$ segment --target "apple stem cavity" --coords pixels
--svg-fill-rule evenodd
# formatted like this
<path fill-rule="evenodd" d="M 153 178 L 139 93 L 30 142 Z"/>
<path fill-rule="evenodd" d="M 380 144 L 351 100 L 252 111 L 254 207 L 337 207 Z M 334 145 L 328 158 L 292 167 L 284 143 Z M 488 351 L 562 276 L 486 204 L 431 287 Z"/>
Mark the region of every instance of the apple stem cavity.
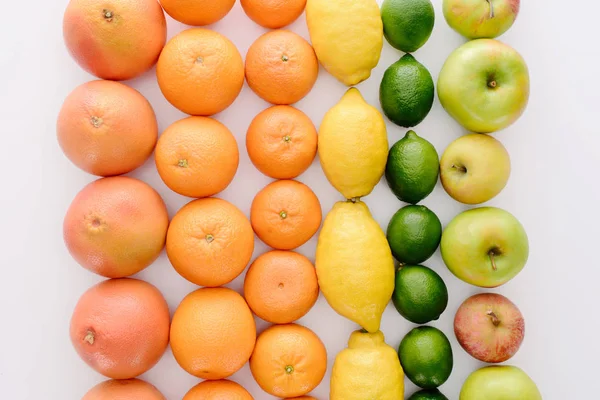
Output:
<path fill-rule="evenodd" d="M 456 169 L 462 173 L 466 173 L 467 171 L 466 167 L 461 165 L 452 165 L 452 168 Z"/>
<path fill-rule="evenodd" d="M 497 267 L 495 262 L 495 258 L 496 254 L 494 250 L 490 250 L 488 253 L 491 263 L 493 271 L 497 271 Z"/>
<path fill-rule="evenodd" d="M 490 310 L 486 313 L 490 318 L 492 323 L 495 327 L 499 326 L 501 321 L 500 320 L 494 312 Z"/>
<path fill-rule="evenodd" d="M 492 19 L 495 17 L 493 2 L 492 0 L 486 0 L 490 6 L 490 11 L 489 18 Z"/>

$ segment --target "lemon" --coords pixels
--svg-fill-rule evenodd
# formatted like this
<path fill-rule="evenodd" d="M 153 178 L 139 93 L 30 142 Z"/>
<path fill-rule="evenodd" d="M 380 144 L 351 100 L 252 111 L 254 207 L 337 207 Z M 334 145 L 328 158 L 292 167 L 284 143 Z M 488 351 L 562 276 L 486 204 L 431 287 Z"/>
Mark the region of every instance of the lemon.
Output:
<path fill-rule="evenodd" d="M 373 333 L 366 333 L 362 331 L 356 331 L 351 334 L 348 344 L 348 348 L 341 351 L 336 357 L 333 367 L 330 388 L 330 400 L 396 400 L 404 398 L 404 374 L 397 355 L 394 349 L 385 343 L 384 335 L 380 331 Z"/>
<path fill-rule="evenodd" d="M 317 57 L 326 70 L 341 82 L 348 86 L 353 86 L 369 78 L 372 70 L 379 62 L 383 44 L 383 25 L 377 0 L 308 0 L 306 6 L 306 18 L 311 41 Z"/>
<path fill-rule="evenodd" d="M 372 216 L 366 204 L 362 202 L 345 201 L 336 203 L 326 217 L 318 241 L 316 253 L 316 270 L 321 291 L 329 304 L 336 312 L 358 324 L 369 332 L 378 332 L 382 314 L 390 300 L 394 289 L 395 272 L 393 257 L 384 233 Z"/>
<path fill-rule="evenodd" d="M 381 113 L 374 107 L 365 102 L 358 89 L 352 87 L 344 95 L 340 101 L 326 113 L 319 129 L 318 142 L 318 149 L 320 160 L 324 173 L 331 184 L 347 199 L 358 198 L 369 194 L 382 177 L 385 169 L 389 147 L 385 122 Z"/>

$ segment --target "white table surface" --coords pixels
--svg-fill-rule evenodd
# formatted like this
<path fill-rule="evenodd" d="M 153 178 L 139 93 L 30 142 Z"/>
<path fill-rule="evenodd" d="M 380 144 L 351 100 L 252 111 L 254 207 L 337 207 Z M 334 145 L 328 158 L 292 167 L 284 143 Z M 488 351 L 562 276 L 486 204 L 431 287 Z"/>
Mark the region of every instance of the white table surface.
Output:
<path fill-rule="evenodd" d="M 526 318 L 526 338 L 520 352 L 508 362 L 524 369 L 538 383 L 545 400 L 595 398 L 598 368 L 600 315 L 598 311 L 600 271 L 598 256 L 600 129 L 598 125 L 600 81 L 596 75 L 600 58 L 597 40 L 598 2 L 582 0 L 575 6 L 555 0 L 525 0 L 516 25 L 501 39 L 523 53 L 531 72 L 531 95 L 528 110 L 515 125 L 495 135 L 507 148 L 511 156 L 513 172 L 506 189 L 489 204 L 506 208 L 521 220 L 529 234 L 531 251 L 529 262 L 520 275 L 496 291 L 509 297 L 520 307 Z M 62 219 L 74 195 L 95 178 L 75 168 L 61 153 L 55 135 L 56 116 L 64 98 L 75 86 L 92 79 L 70 59 L 62 40 L 62 14 L 68 0 L 4 1 L 1 10 L 0 96 L 2 196 L 2 241 L 0 287 L 0 398 L 15 400 L 76 400 L 103 378 L 80 361 L 71 345 L 67 330 L 72 310 L 81 293 L 101 279 L 78 266 L 69 255 L 62 241 Z M 246 86 L 234 105 L 215 117 L 226 124 L 237 138 L 241 157 L 240 168 L 231 186 L 220 195 L 248 214 L 253 196 L 270 181 L 251 165 L 244 147 L 245 130 L 254 116 L 268 106 Z M 456 309 L 465 298 L 481 290 L 458 281 L 445 267 L 438 253 L 425 264 L 439 272 L 449 287 L 450 299 L 448 308 L 436 325 L 452 340 L 455 362 L 452 376 L 440 389 L 451 399 L 457 399 L 462 383 L 471 371 L 483 365 L 464 353 L 453 336 L 452 323 Z M 321 296 L 315 308 L 299 322 L 313 329 L 326 344 L 330 366 L 356 326 L 334 313 Z M 464 40 L 448 28 L 441 12 L 441 0 L 436 0 L 436 27 L 430 41 L 414 55 L 436 78 L 445 59 Z M 198 380 L 180 369 L 169 350 L 156 367 L 141 377 L 155 384 L 170 400 L 180 399 Z M 156 263 L 138 275 L 159 287 L 173 311 L 182 298 L 196 288 L 174 272 L 164 253 Z M 322 69 L 317 84 L 307 97 L 297 104 L 318 126 L 325 112 L 338 101 L 346 89 Z M 464 133 L 436 101 L 429 117 L 414 130 L 434 144 L 440 154 L 450 142 Z M 264 30 L 247 18 L 238 3 L 230 14 L 212 27 L 233 40 L 242 54 Z M 161 96 L 153 70 L 128 83 L 143 93 L 155 108 L 161 130 L 184 116 Z M 401 205 L 382 181 L 366 200 L 382 228 Z M 165 199 L 171 216 L 189 200 L 170 191 L 158 176 L 151 159 L 132 175 L 151 184 Z M 316 192 L 326 213 L 340 197 L 327 182 L 317 161 L 299 178 Z M 402 55 L 386 43 L 380 62 L 369 80 L 358 86 L 368 102 L 378 107 L 378 88 L 384 70 Z M 438 214 L 444 225 L 465 207 L 452 200 L 440 186 L 423 202 Z M 413 327 L 389 305 L 381 325 L 389 344 L 397 348 L 402 337 Z M 247 365 L 232 378 L 246 387 L 256 399 L 272 399 L 254 383 Z M 328 399 L 329 374 L 312 394 L 320 400 Z M 390 145 L 403 136 L 406 130 L 388 123 Z M 316 237 L 298 250 L 314 260 Z M 289 28 L 308 38 L 304 17 Z M 168 18 L 169 38 L 186 27 Z M 241 290 L 243 275 L 227 286 Z M 267 249 L 261 242 L 256 246 L 255 257 Z M 407 380 L 407 396 L 416 389 Z M 259 330 L 267 325 L 259 321 Z"/>

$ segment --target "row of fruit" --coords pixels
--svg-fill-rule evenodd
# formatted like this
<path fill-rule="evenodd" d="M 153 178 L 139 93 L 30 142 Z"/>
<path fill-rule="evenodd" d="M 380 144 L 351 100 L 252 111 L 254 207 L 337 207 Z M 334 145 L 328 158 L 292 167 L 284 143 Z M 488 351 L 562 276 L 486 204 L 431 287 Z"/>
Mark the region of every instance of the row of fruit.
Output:
<path fill-rule="evenodd" d="M 459 215 L 443 231 L 438 217 L 424 206 L 410 205 L 397 211 L 384 234 L 362 200 L 384 176 L 399 200 L 415 205 L 431 193 L 439 177 L 450 196 L 466 204 L 479 204 L 496 196 L 506 186 L 511 164 L 504 146 L 490 136 L 474 134 L 457 139 L 440 158 L 431 144 L 411 131 L 390 149 L 383 114 L 365 102 L 358 89 L 352 87 L 326 115 L 317 131 L 308 117 L 290 105 L 305 97 L 316 82 L 319 63 L 342 83 L 350 87 L 368 79 L 380 56 L 384 38 L 401 51 L 414 51 L 426 43 L 433 29 L 434 13 L 429 0 L 385 0 L 381 11 L 374 0 L 307 0 L 306 15 L 312 45 L 291 31 L 277 30 L 264 34 L 250 47 L 245 62 L 228 38 L 207 29 L 188 29 L 165 44 L 166 26 L 161 6 L 154 0 L 72 0 L 65 14 L 64 30 L 67 47 L 81 66 L 103 79 L 121 80 L 137 76 L 157 63 L 157 81 L 168 102 L 192 116 L 172 124 L 157 141 L 158 130 L 152 106 L 136 91 L 114 81 L 96 81 L 80 86 L 67 98 L 59 116 L 58 139 L 65 153 L 80 169 L 105 177 L 90 184 L 77 195 L 65 217 L 64 234 L 69 252 L 85 268 L 111 279 L 91 288 L 81 298 L 73 314 L 70 336 L 78 353 L 94 369 L 113 379 L 130 379 L 148 370 L 159 360 L 169 343 L 179 365 L 193 375 L 207 380 L 189 391 L 185 400 L 205 398 L 209 393 L 252 398 L 241 386 L 225 380 L 249 361 L 252 374 L 263 390 L 278 397 L 303 396 L 316 387 L 326 374 L 326 349 L 314 332 L 294 323 L 314 306 L 320 288 L 331 308 L 365 328 L 352 334 L 347 349 L 338 354 L 332 371 L 330 400 L 403 398 L 403 374 L 425 390 L 412 399 L 445 398 L 434 389 L 444 383 L 452 371 L 452 351 L 444 333 L 432 327 L 417 327 L 402 340 L 398 353 L 387 345 L 379 329 L 382 312 L 391 299 L 403 317 L 421 325 L 436 319 L 446 309 L 448 292 L 439 275 L 422 264 L 440 247 L 445 264 L 458 277 L 476 286 L 496 287 L 515 277 L 524 266 L 528 255 L 527 235 L 515 217 L 498 208 L 478 208 Z M 460 47 L 447 59 L 438 81 L 438 95 L 445 110 L 470 131 L 486 133 L 505 128 L 521 115 L 528 100 L 528 73 L 523 59 L 512 48 L 492 39 L 479 39 Z M 523 319 L 515 305 L 499 295 L 483 295 L 467 300 L 455 317 L 455 333 L 462 346 L 475 357 L 488 362 L 506 361 L 518 350 L 523 336 Z M 228 108 L 239 94 L 245 78 L 255 94 L 275 105 L 256 116 L 246 134 L 246 148 L 255 167 L 276 180 L 259 192 L 252 203 L 250 220 L 231 203 L 213 197 L 232 182 L 240 162 L 235 138 L 223 124 L 207 117 Z M 408 53 L 387 69 L 380 86 L 380 104 L 385 115 L 399 126 L 414 127 L 428 115 L 434 100 L 434 83 L 427 69 Z M 466 36 L 494 37 L 510 27 L 518 10 L 518 0 L 477 1 L 444 0 L 446 21 Z M 186 279 L 205 288 L 190 293 L 178 307 L 171 322 L 163 296 L 151 284 L 128 278 L 155 261 L 165 245 L 171 265 Z M 307 186 L 293 180 L 311 165 L 317 151 L 327 179 L 348 201 L 336 203 L 325 219 L 318 241 L 315 266 L 292 250 L 302 245 L 318 232 L 322 218 L 319 200 Z M 501 399 L 541 399 L 532 381 L 519 369 L 504 369 L 500 372 L 478 371 L 464 384 L 461 400 L 489 398 L 485 391 L 518 374 L 516 386 Z M 134 179 L 116 176 L 137 168 L 154 152 L 159 176 L 171 190 L 197 199 L 180 209 L 170 223 L 163 200 L 150 186 Z M 202 25 L 218 21 L 232 8 L 234 1 L 161 1 L 166 13 L 187 24 Z M 241 4 L 251 19 L 268 28 L 280 28 L 294 21 L 303 12 L 305 1 L 281 2 L 246 0 Z M 222 286 L 239 276 L 250 262 L 254 247 L 254 233 L 273 250 L 253 262 L 244 280 L 244 297 Z M 151 390 L 140 381 L 106 382 L 88 393 L 87 400 L 115 391 Z M 252 313 L 275 325 L 257 336 Z M 509 346 L 500 354 L 488 350 L 499 343 Z M 486 328 L 499 342 L 486 343 Z M 483 332 L 477 338 L 464 332 Z M 394 258 L 402 265 L 395 273 Z"/>

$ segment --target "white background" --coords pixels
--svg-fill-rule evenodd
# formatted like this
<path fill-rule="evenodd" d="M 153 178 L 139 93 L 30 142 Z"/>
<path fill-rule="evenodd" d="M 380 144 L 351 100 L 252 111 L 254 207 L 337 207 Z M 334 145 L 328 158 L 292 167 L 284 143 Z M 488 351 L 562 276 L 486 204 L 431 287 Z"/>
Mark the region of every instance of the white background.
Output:
<path fill-rule="evenodd" d="M 496 291 L 508 296 L 520 307 L 526 318 L 526 339 L 519 353 L 509 363 L 520 366 L 536 381 L 546 400 L 589 398 L 596 392 L 600 310 L 598 248 L 600 132 L 597 125 L 600 101 L 597 1 L 579 0 L 576 6 L 557 0 L 524 0 L 516 25 L 501 39 L 521 52 L 531 69 L 531 95 L 528 110 L 515 125 L 495 135 L 507 148 L 512 158 L 513 173 L 505 190 L 489 204 L 505 208 L 519 218 L 529 234 L 531 251 L 529 262 L 521 274 Z M 94 78 L 82 71 L 68 55 L 62 40 L 62 16 L 67 0 L 4 1 L 1 9 L 0 96 L 1 238 L 0 269 L 0 398 L 13 400 L 34 399 L 76 400 L 103 378 L 85 365 L 73 351 L 68 334 L 69 317 L 80 294 L 101 279 L 78 266 L 66 251 L 62 238 L 62 219 L 74 195 L 93 178 L 71 165 L 58 148 L 54 122 L 63 100 L 74 87 Z M 246 86 L 234 105 L 215 117 L 226 124 L 237 138 L 241 157 L 240 167 L 232 185 L 220 195 L 248 214 L 253 196 L 270 181 L 250 164 L 244 145 L 245 130 L 254 116 L 268 106 Z M 450 300 L 447 311 L 434 325 L 444 330 L 453 343 L 455 362 L 453 374 L 441 390 L 451 399 L 457 399 L 461 385 L 470 372 L 482 365 L 463 352 L 453 336 L 452 321 L 457 307 L 467 296 L 481 291 L 459 281 L 448 272 L 438 253 L 425 264 L 439 272 L 449 286 Z M 330 366 L 356 326 L 335 314 L 321 297 L 313 310 L 299 322 L 313 329 L 327 345 Z M 464 40 L 448 28 L 441 12 L 441 0 L 436 0 L 436 27 L 430 41 L 414 55 L 436 78 L 445 59 Z M 157 366 L 142 377 L 156 385 L 170 400 L 180 399 L 198 380 L 179 368 L 169 350 Z M 173 311 L 181 299 L 196 287 L 177 275 L 163 254 L 157 262 L 138 275 L 161 289 Z M 307 113 L 318 127 L 325 112 L 338 101 L 346 89 L 323 70 L 313 91 L 296 106 Z M 449 143 L 465 132 L 443 111 L 437 99 L 432 113 L 414 130 L 434 144 L 440 155 Z M 246 17 L 238 3 L 228 16 L 211 27 L 233 40 L 243 56 L 263 30 Z M 153 70 L 128 83 L 146 95 L 156 110 L 161 131 L 184 115 L 167 103 L 160 93 Z M 384 229 L 393 213 L 402 206 L 383 182 L 365 200 Z M 341 196 L 328 184 L 317 161 L 299 178 L 316 192 L 326 213 Z M 159 179 L 151 159 L 132 175 L 151 184 L 165 199 L 171 216 L 189 200 L 170 191 Z M 378 107 L 378 89 L 383 71 L 402 55 L 386 43 L 381 60 L 370 79 L 358 86 L 368 102 Z M 440 186 L 423 202 L 438 214 L 444 225 L 465 207 L 452 200 Z M 413 327 L 390 306 L 384 315 L 382 329 L 390 345 L 397 347 L 402 337 Z M 232 378 L 243 385 L 258 399 L 271 399 L 254 382 L 247 366 Z M 329 374 L 312 394 L 320 400 L 328 399 Z M 388 123 L 390 145 L 402 137 L 406 130 Z M 316 237 L 298 250 L 314 260 Z M 308 38 L 304 17 L 289 28 Z M 169 19 L 169 38 L 185 27 Z M 228 286 L 241 289 L 243 275 Z M 255 257 L 267 249 L 263 244 L 256 245 Z M 413 384 L 407 384 L 407 396 L 415 390 Z M 259 320 L 260 331 L 267 325 Z"/>

